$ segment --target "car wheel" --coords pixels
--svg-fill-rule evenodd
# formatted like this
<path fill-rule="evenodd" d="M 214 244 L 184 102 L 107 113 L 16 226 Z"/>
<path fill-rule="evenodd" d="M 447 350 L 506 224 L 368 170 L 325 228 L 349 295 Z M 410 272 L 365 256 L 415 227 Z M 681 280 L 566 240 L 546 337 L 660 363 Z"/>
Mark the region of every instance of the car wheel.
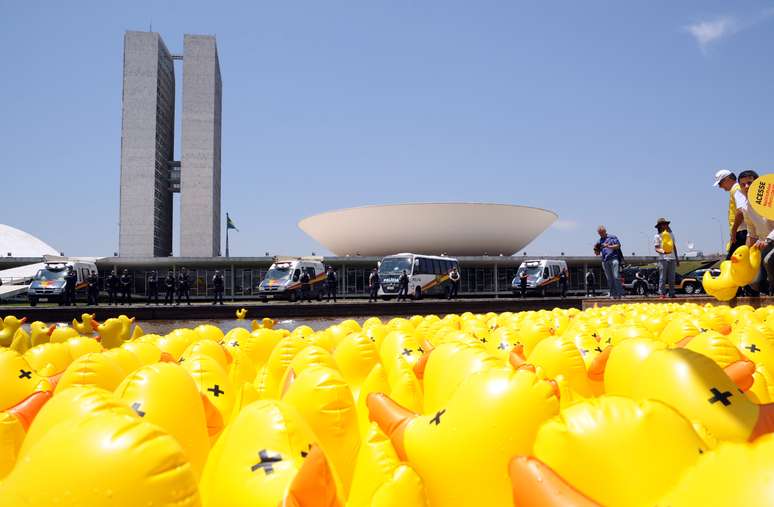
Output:
<path fill-rule="evenodd" d="M 290 291 L 289 295 L 288 296 L 290 302 L 296 302 L 298 298 L 296 291 Z"/>
<path fill-rule="evenodd" d="M 542 287 L 539 292 L 540 297 L 546 297 L 546 288 L 544 287 Z"/>
<path fill-rule="evenodd" d="M 636 285 L 635 291 L 638 296 L 644 296 L 648 293 L 647 292 L 645 285 L 640 283 Z"/>
<path fill-rule="evenodd" d="M 421 300 L 422 298 L 422 292 L 420 287 L 416 287 L 414 295 L 414 299 L 417 300 Z"/>
<path fill-rule="evenodd" d="M 696 292 L 697 292 L 695 284 L 691 283 L 689 283 L 685 285 L 684 289 L 685 293 L 690 295 L 695 293 Z"/>
<path fill-rule="evenodd" d="M 37 305 L 38 301 L 38 299 L 34 297 L 30 297 L 29 300 L 30 306 L 34 307 Z"/>

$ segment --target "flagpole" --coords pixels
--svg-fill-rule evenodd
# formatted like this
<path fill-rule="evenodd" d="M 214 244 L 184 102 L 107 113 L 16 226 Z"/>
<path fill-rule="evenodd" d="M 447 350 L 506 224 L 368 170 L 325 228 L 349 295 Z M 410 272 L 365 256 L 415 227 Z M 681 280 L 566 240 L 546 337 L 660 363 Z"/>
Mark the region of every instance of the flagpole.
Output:
<path fill-rule="evenodd" d="M 227 212 L 227 216 L 226 235 L 226 256 L 227 258 L 230 256 L 229 249 L 229 232 L 228 221 L 229 217 Z"/>

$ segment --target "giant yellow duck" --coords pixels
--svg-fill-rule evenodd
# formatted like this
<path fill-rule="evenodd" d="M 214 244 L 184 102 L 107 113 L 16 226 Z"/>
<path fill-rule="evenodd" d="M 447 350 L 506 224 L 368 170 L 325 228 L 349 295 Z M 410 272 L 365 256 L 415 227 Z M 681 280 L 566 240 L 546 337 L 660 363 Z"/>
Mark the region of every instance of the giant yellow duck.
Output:
<path fill-rule="evenodd" d="M 12 315 L 7 315 L 2 321 L 2 326 L 0 326 L 0 346 L 9 347 L 18 329 L 26 322 L 27 318 L 25 317 L 19 319 Z"/>

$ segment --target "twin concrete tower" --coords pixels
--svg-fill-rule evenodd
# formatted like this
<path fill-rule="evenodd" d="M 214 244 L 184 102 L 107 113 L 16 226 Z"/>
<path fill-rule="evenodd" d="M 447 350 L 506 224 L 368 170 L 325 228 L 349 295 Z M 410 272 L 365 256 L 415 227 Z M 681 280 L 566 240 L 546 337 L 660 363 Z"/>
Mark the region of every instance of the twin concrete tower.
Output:
<path fill-rule="evenodd" d="M 183 55 L 172 55 L 157 32 L 130 32 L 125 33 L 124 49 L 120 199 L 119 254 L 123 257 L 159 257 L 172 255 L 173 227 L 173 193 L 180 192 L 180 255 L 186 257 L 211 257 L 220 255 L 221 119 L 222 85 L 215 37 L 202 35 L 184 35 Z M 183 60 L 181 159 L 174 161 L 175 99 L 175 79 L 174 60 Z"/>

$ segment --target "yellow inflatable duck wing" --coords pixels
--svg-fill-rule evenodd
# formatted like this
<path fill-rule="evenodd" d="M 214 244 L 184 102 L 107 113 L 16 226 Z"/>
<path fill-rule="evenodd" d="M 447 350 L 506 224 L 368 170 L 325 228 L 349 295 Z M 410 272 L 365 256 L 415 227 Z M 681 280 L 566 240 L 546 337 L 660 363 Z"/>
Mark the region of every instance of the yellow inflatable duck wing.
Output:
<path fill-rule="evenodd" d="M 56 327 L 51 333 L 50 338 L 50 342 L 55 343 L 62 343 L 67 341 L 68 339 L 79 336 L 79 333 L 74 329 L 69 326 L 65 325 L 61 325 Z"/>
<path fill-rule="evenodd" d="M 0 412 L 0 480 L 2 480 L 13 468 L 17 460 L 23 442 L 25 438 L 25 430 L 20 420 L 10 413 L 6 412 Z"/>
<path fill-rule="evenodd" d="M 74 318 L 72 322 L 72 326 L 80 335 L 85 336 L 90 336 L 93 332 L 93 328 L 91 324 L 92 320 L 95 318 L 95 314 L 82 313 L 81 318 L 81 322 Z"/>
<path fill-rule="evenodd" d="M 30 336 L 21 326 L 16 332 L 12 340 L 12 342 L 9 348 L 17 351 L 18 353 L 23 354 L 30 348 L 31 344 L 30 340 Z"/>
<path fill-rule="evenodd" d="M 299 372 L 281 399 L 295 407 L 318 437 L 318 442 L 327 455 L 334 470 L 342 482 L 342 490 L 345 497 L 348 495 L 354 466 L 357 456 L 360 443 L 360 436 L 355 402 L 350 391 L 341 374 L 332 368 L 321 366 L 313 366 Z M 312 347 L 307 347 L 300 355 Z"/>
<path fill-rule="evenodd" d="M 57 394 L 72 385 L 94 385 L 112 391 L 116 389 L 126 375 L 118 360 L 103 353 L 88 353 L 73 361 L 62 374 L 58 382 L 55 390 Z"/>
<path fill-rule="evenodd" d="M 511 486 L 505 471 L 512 456 L 530 453 L 539 427 L 548 419 L 558 413 L 559 403 L 552 386 L 527 370 L 491 369 L 474 374 L 464 381 L 446 407 L 426 416 L 419 416 L 399 406 L 384 394 L 372 394 L 367 398 L 370 416 L 390 438 L 400 458 L 408 462 L 423 479 L 430 505 L 478 506 L 483 505 L 508 505 L 511 500 Z M 529 412 L 530 418 L 522 417 Z"/>
<path fill-rule="evenodd" d="M 399 505 L 403 507 L 427 507 L 427 501 L 422 482 L 416 472 L 407 465 L 401 463 L 390 441 L 379 428 L 376 423 L 371 422 L 366 435 L 361 444 L 355 465 L 352 486 L 347 501 L 347 507 L 369 507 L 380 506 L 387 507 Z"/>
<path fill-rule="evenodd" d="M 702 284 L 705 292 L 720 301 L 729 301 L 735 297 L 738 289 L 737 285 L 731 274 L 731 261 L 723 261 L 720 267 L 721 273 L 717 278 L 713 277 L 709 271 L 705 272 L 702 279 Z"/>
<path fill-rule="evenodd" d="M 199 507 L 201 503 L 194 473 L 177 441 L 161 429 L 138 418 L 108 412 L 81 419 L 62 422 L 45 435 L 20 461 L 0 485 L 0 497 L 5 505 L 87 505 L 93 507 L 125 507 L 143 505 L 162 507 Z"/>
<path fill-rule="evenodd" d="M 635 401 L 625 397 L 603 396 L 598 398 L 581 402 L 562 410 L 561 415 L 546 422 L 539 430 L 534 445 L 534 456 L 549 467 L 581 493 L 603 505 L 650 506 L 674 486 L 683 472 L 694 464 L 707 447 L 687 419 L 666 404 L 652 400 Z M 630 466 L 637 463 L 637 472 L 633 473 Z"/>
<path fill-rule="evenodd" d="M 24 456 L 48 433 L 55 427 L 63 422 L 86 419 L 102 412 L 110 412 L 131 417 L 138 417 L 133 409 L 124 402 L 118 399 L 108 390 L 92 385 L 79 385 L 70 388 L 56 395 L 41 409 L 28 431 L 20 452 L 20 456 Z"/>
<path fill-rule="evenodd" d="M 140 368 L 123 380 L 114 393 L 129 406 L 144 420 L 157 425 L 175 438 L 181 445 L 197 479 L 201 476 L 210 447 L 206 426 L 205 414 L 201 398 L 194 382 L 184 369 L 178 365 L 170 363 L 160 363 Z"/>
<path fill-rule="evenodd" d="M 732 505 L 750 507 L 766 507 L 774 504 L 774 487 L 771 478 L 774 473 L 774 461 L 770 458 L 774 452 L 774 439 L 767 437 L 750 444 L 736 443 L 723 443 L 714 451 L 704 454 L 693 467 L 684 473 L 678 485 L 660 501 L 654 504 L 659 507 L 679 507 Z"/>
<path fill-rule="evenodd" d="M 251 323 L 252 330 L 265 329 L 273 329 L 275 322 L 272 318 L 263 318 L 260 323 L 258 320 L 252 320 Z"/>
<path fill-rule="evenodd" d="M 759 272 L 761 261 L 761 253 L 759 248 L 751 248 L 744 245 L 737 248 L 732 255 L 730 261 L 731 265 L 730 267 L 731 277 L 738 286 L 744 286 L 750 284 L 755 278 Z"/>
<path fill-rule="evenodd" d="M 12 315 L 8 315 L 3 320 L 3 324 L 0 330 L 0 346 L 9 347 L 18 329 L 27 321 L 26 317 L 19 319 Z"/>

